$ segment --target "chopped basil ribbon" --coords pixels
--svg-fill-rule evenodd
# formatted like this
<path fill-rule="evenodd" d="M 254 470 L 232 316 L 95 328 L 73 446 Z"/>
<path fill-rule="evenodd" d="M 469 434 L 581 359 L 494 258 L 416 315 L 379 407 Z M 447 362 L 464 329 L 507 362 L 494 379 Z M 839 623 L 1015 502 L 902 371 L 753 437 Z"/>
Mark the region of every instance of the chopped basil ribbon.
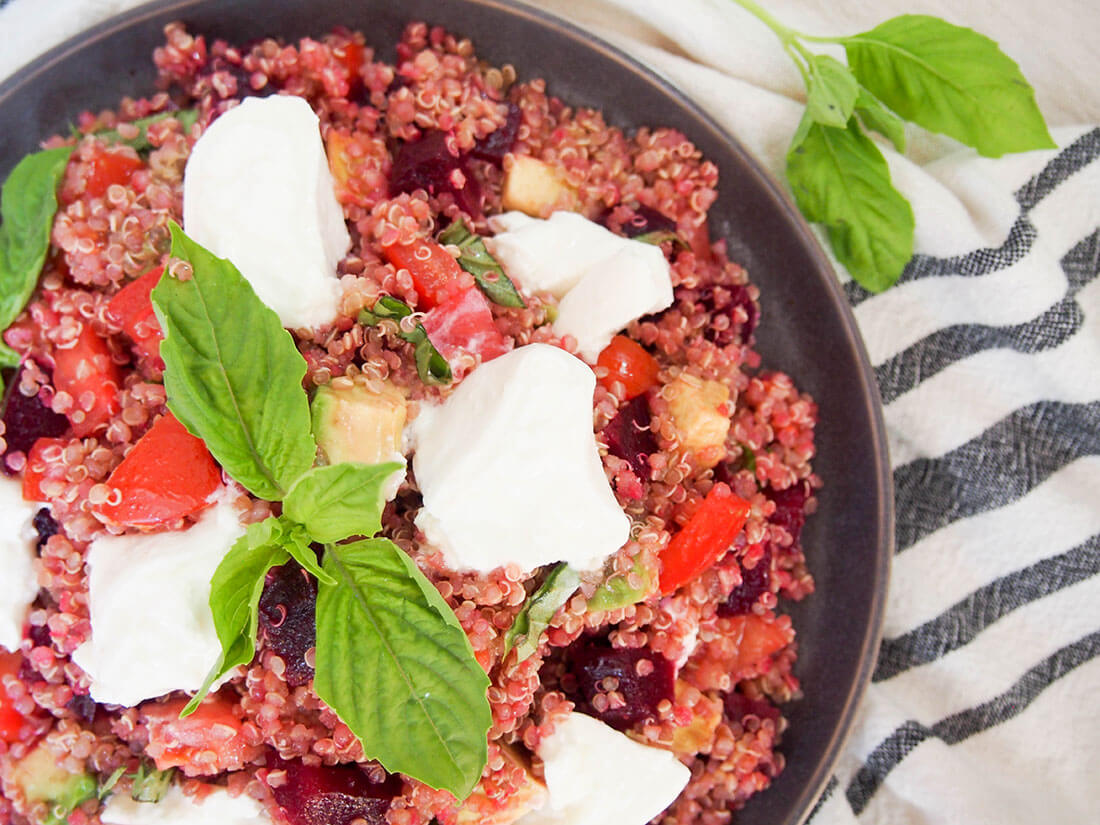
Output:
<path fill-rule="evenodd" d="M 557 610 L 567 602 L 580 584 L 579 574 L 566 563 L 561 563 L 550 572 L 544 582 L 529 598 L 517 615 L 505 636 L 505 655 L 515 647 L 518 661 L 523 661 L 538 650 L 540 635 L 548 626 Z"/>
<path fill-rule="evenodd" d="M 105 142 L 124 144 L 130 146 L 140 153 L 148 153 L 153 147 L 148 138 L 148 128 L 156 123 L 173 118 L 179 122 L 184 132 L 189 132 L 192 126 L 197 122 L 200 110 L 193 108 L 180 110 L 162 112 L 132 121 L 127 124 L 138 129 L 137 135 L 131 138 L 124 138 L 118 129 L 103 130 L 94 133 L 94 136 Z"/>
<path fill-rule="evenodd" d="M 423 383 L 430 385 L 441 385 L 449 383 L 452 379 L 452 372 L 448 363 L 431 342 L 422 324 L 417 323 L 412 331 L 405 331 L 400 324 L 400 320 L 413 314 L 412 309 L 401 301 L 391 296 L 381 296 L 371 310 L 363 309 L 358 316 L 358 321 L 365 325 L 374 326 L 384 319 L 390 319 L 398 322 L 397 333 L 402 339 L 414 345 L 414 356 L 419 377 Z"/>
<path fill-rule="evenodd" d="M 513 307 L 522 307 L 526 305 L 513 283 L 508 277 L 500 265 L 487 249 L 483 239 L 470 231 L 463 220 L 459 219 L 442 232 L 438 239 L 441 244 L 457 246 L 460 252 L 457 262 L 463 269 L 473 275 L 478 286 L 492 302 L 502 306 Z"/>

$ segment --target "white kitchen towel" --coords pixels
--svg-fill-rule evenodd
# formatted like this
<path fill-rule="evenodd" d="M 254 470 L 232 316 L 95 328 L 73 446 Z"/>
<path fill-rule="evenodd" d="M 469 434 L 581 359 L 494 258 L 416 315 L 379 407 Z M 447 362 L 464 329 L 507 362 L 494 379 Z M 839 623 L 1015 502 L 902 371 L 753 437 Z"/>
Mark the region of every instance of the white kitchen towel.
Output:
<path fill-rule="evenodd" d="M 811 819 L 814 824 L 934 825 L 990 823 L 1086 823 L 1100 820 L 1100 704 L 1100 367 L 1100 57 L 1095 47 L 1100 11 L 1093 0 L 1036 3 L 1031 0 L 773 0 L 765 5 L 782 21 L 814 34 L 854 33 L 903 12 L 933 13 L 992 35 L 1017 61 L 1033 84 L 1060 148 L 989 160 L 947 139 L 912 130 L 905 157 L 884 146 L 896 183 L 913 204 L 917 221 L 916 254 L 896 287 L 871 296 L 842 273 L 883 394 L 897 494 L 897 545 L 882 650 L 854 731 Z M 771 33 L 729 0 L 557 0 L 539 4 L 605 37 L 680 86 L 780 176 L 787 145 L 802 108 L 801 82 Z M 137 4 L 131 0 L 0 0 L 0 78 L 47 47 L 116 11 Z"/>

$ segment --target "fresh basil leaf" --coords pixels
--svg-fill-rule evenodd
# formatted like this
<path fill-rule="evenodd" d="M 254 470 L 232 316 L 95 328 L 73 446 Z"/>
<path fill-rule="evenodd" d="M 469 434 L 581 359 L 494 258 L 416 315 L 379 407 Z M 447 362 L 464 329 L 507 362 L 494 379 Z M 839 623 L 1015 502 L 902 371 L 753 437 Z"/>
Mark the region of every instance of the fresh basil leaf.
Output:
<path fill-rule="evenodd" d="M 755 475 L 756 469 L 756 456 L 751 447 L 743 443 L 739 443 L 742 449 L 742 466 L 747 469 Z"/>
<path fill-rule="evenodd" d="M 142 761 L 137 771 L 132 776 L 131 798 L 137 802 L 154 803 L 160 802 L 171 785 L 175 773 L 175 769 L 158 770 L 153 763 Z"/>
<path fill-rule="evenodd" d="M 860 86 L 850 70 L 836 59 L 826 55 L 814 55 L 809 61 L 809 83 L 807 97 L 807 112 L 814 121 L 823 125 L 841 128 L 845 127 L 854 110 Z"/>
<path fill-rule="evenodd" d="M 850 67 L 861 84 L 902 117 L 932 131 L 944 133 L 972 147 L 985 156 L 998 157 L 1006 153 L 1055 147 L 1030 87 L 1017 64 L 1002 51 L 994 41 L 971 29 L 956 26 L 936 17 L 924 15 L 905 15 L 888 20 L 867 32 L 839 39 L 845 49 Z"/>
<path fill-rule="evenodd" d="M 674 245 L 684 249 L 690 248 L 689 244 L 685 241 L 675 232 L 668 230 L 654 230 L 654 231 L 641 234 L 634 236 L 632 240 L 658 246 L 667 241 L 671 241 Z"/>
<path fill-rule="evenodd" d="M 615 574 L 606 579 L 596 590 L 588 602 L 588 611 L 593 612 L 600 612 L 618 609 L 638 603 L 655 591 L 652 572 L 636 558 L 632 571 L 641 581 L 640 587 L 632 587 L 627 576 Z"/>
<path fill-rule="evenodd" d="M 235 667 L 250 663 L 254 657 L 258 624 L 258 606 L 267 573 L 271 568 L 286 563 L 290 557 L 283 545 L 285 526 L 277 517 L 270 517 L 262 522 L 250 525 L 243 536 L 237 540 L 216 568 L 211 580 L 209 603 L 217 635 L 222 648 L 221 654 L 203 684 L 180 714 L 181 719 L 193 713 L 215 682 Z"/>
<path fill-rule="evenodd" d="M 57 188 L 72 152 L 73 147 L 61 147 L 37 152 L 24 157 L 14 168 L 0 191 L 0 332 L 6 330 L 24 308 L 38 282 L 49 246 L 53 222 L 58 207 Z M 0 366 L 15 367 L 19 362 L 19 355 L 0 341 Z"/>
<path fill-rule="evenodd" d="M 513 647 L 517 650 L 517 661 L 523 661 L 538 650 L 540 636 L 547 627 L 558 609 L 567 602 L 580 584 L 579 574 L 566 563 L 561 563 L 550 572 L 542 584 L 529 598 L 514 620 L 504 638 L 506 656 Z"/>
<path fill-rule="evenodd" d="M 99 784 L 96 795 L 101 802 L 105 800 L 111 793 L 118 782 L 126 774 L 126 768 L 124 765 L 117 768 L 104 780 Z"/>
<path fill-rule="evenodd" d="M 407 555 L 388 539 L 379 538 L 326 547 L 323 567 L 340 583 L 336 586 L 318 585 L 315 691 L 361 741 L 366 759 L 377 759 L 389 772 L 400 772 L 463 799 L 471 792 L 487 763 L 487 732 L 492 722 L 486 691 L 490 682 L 475 657 L 467 637 L 448 605 Z"/>
<path fill-rule="evenodd" d="M 431 342 L 422 324 L 417 323 L 411 332 L 404 331 L 399 323 L 401 319 L 413 314 L 410 307 L 392 296 L 381 296 L 371 310 L 362 309 L 357 317 L 360 324 L 374 326 L 384 319 L 394 320 L 398 322 L 397 333 L 402 339 L 414 345 L 414 356 L 419 376 L 422 382 L 428 385 L 445 385 L 452 380 L 452 372 L 448 362 Z"/>
<path fill-rule="evenodd" d="M 801 143 L 793 144 L 787 156 L 787 176 L 797 204 L 808 220 L 825 224 L 831 245 L 838 258 L 861 285 L 874 292 L 883 290 L 895 282 L 913 254 L 914 216 L 909 204 L 892 185 L 887 164 L 880 151 L 853 121 L 844 130 L 813 123 L 798 132 L 805 135 Z"/>
<path fill-rule="evenodd" d="M 148 138 L 148 128 L 155 123 L 172 118 L 177 120 L 186 134 L 198 120 L 199 112 L 196 108 L 162 112 L 135 120 L 129 123 L 140 131 L 134 138 L 123 138 L 118 129 L 103 130 L 94 133 L 97 138 L 108 143 L 118 143 L 130 146 L 139 152 L 147 152 L 153 148 Z"/>
<path fill-rule="evenodd" d="M 308 399 L 301 386 L 306 366 L 289 333 L 283 328 L 275 312 L 263 304 L 233 264 L 214 255 L 186 236 L 177 224 L 171 222 L 172 255 L 190 263 L 193 276 L 187 280 L 163 276 L 150 296 L 165 337 L 159 349 L 166 366 L 164 378 L 169 408 L 191 433 L 200 437 L 228 474 L 259 498 L 279 501 L 296 479 L 312 466 L 317 452 L 311 429 Z"/>
<path fill-rule="evenodd" d="M 64 785 L 56 797 L 51 800 L 51 807 L 42 825 L 67 825 L 69 816 L 74 810 L 88 800 L 97 796 L 97 786 L 96 779 L 88 772 L 72 776 Z"/>
<path fill-rule="evenodd" d="M 305 570 L 319 580 L 329 584 L 336 583 L 322 568 L 312 547 L 313 543 L 305 528 L 301 525 L 291 525 L 283 541 L 282 546 L 293 559 Z"/>
<path fill-rule="evenodd" d="M 859 117 L 865 128 L 878 132 L 890 140 L 898 152 L 904 152 L 906 144 L 906 136 L 904 123 L 898 115 L 891 111 L 876 97 L 868 90 L 861 86 L 856 102 L 855 112 Z"/>
<path fill-rule="evenodd" d="M 324 543 L 333 543 L 354 536 L 374 536 L 381 528 L 381 514 L 386 502 L 385 495 L 387 482 L 393 474 L 403 468 L 402 464 L 394 462 L 373 465 L 346 462 L 333 465 L 313 468 L 301 477 L 290 490 L 283 503 L 284 516 L 304 526 L 312 539 Z"/>
<path fill-rule="evenodd" d="M 439 235 L 440 244 L 457 246 L 460 252 L 457 262 L 466 271 L 473 275 L 478 286 L 492 302 L 502 306 L 515 307 L 525 307 L 526 305 L 513 283 L 486 247 L 483 239 L 470 231 L 463 220 L 458 219 Z"/>

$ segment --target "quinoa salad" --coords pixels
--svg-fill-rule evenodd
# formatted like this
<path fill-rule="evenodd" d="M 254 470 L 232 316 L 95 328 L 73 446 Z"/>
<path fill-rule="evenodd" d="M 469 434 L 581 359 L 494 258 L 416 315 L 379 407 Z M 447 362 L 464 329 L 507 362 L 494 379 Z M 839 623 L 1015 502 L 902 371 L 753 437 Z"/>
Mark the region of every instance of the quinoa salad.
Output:
<path fill-rule="evenodd" d="M 469 39 L 419 22 L 406 26 L 393 64 L 378 60 L 366 36 L 340 28 L 321 38 L 231 45 L 173 23 L 154 54 L 159 92 L 79 119 L 17 165 L 3 186 L 0 232 L 0 361 L 7 366 L 0 438 L 0 824 L 469 825 L 716 825 L 738 820 L 737 810 L 783 771 L 784 704 L 799 697 L 796 632 L 782 606 L 814 591 L 800 537 L 821 482 L 812 469 L 816 404 L 754 350 L 760 293 L 707 226 L 718 172 L 680 132 L 657 124 L 628 133 L 555 97 L 545 82 L 481 60 Z"/>

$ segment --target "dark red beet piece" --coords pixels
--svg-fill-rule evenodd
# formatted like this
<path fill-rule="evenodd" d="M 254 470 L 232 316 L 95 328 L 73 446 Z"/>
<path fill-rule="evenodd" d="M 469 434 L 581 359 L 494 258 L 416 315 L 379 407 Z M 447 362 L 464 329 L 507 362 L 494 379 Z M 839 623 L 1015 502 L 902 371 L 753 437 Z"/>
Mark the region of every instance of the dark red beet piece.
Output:
<path fill-rule="evenodd" d="M 66 703 L 66 708 L 72 712 L 79 719 L 87 723 L 93 722 L 95 718 L 97 706 L 96 702 L 88 695 L 80 695 L 74 694 L 70 700 Z"/>
<path fill-rule="evenodd" d="M 36 512 L 32 522 L 38 536 L 36 546 L 40 550 L 46 543 L 50 537 L 60 532 L 60 526 L 53 518 L 49 508 L 43 507 Z"/>
<path fill-rule="evenodd" d="M 800 538 L 800 534 L 805 522 L 805 505 L 810 493 L 808 481 L 800 481 L 785 490 L 777 491 L 769 488 L 764 490 L 765 496 L 775 503 L 776 507 L 774 514 L 768 518 L 770 522 L 784 527 L 792 537 L 792 542 L 797 544 Z"/>
<path fill-rule="evenodd" d="M 421 188 L 433 196 L 450 191 L 460 209 L 471 215 L 480 214 L 480 185 L 467 167 L 466 158 L 455 149 L 448 133 L 438 130 L 424 132 L 418 140 L 401 143 L 395 152 L 390 181 L 390 194 L 409 193 Z"/>
<path fill-rule="evenodd" d="M 347 825 L 354 820 L 362 820 L 371 825 L 382 825 L 392 800 L 401 790 L 401 783 L 398 777 L 389 775 L 383 783 L 373 782 L 364 771 L 355 765 L 317 766 L 306 765 L 299 760 L 283 760 L 271 754 L 268 759 L 268 770 L 285 772 L 285 781 L 267 782 L 275 799 L 291 825 Z"/>
<path fill-rule="evenodd" d="M 515 142 L 522 116 L 522 111 L 515 103 L 507 102 L 508 113 L 504 124 L 476 143 L 470 154 L 474 157 L 500 166 L 505 155 L 510 151 Z"/>
<path fill-rule="evenodd" d="M 645 205 L 640 205 L 634 208 L 635 216 L 621 225 L 621 232 L 627 237 L 632 238 L 657 232 L 664 233 L 675 233 L 677 228 L 676 222 L 662 213 Z"/>
<path fill-rule="evenodd" d="M 738 331 L 741 342 L 748 342 L 757 325 L 759 314 L 757 306 L 750 297 L 747 286 L 741 285 L 729 285 L 720 287 L 706 286 L 696 291 L 694 298 L 695 305 L 715 318 L 719 315 L 732 316 L 734 309 L 739 306 L 745 309 L 747 320 L 741 324 L 732 323 L 728 326 L 718 327 L 713 324 L 709 325 L 703 332 L 704 337 L 721 347 L 728 346 L 736 340 Z"/>
<path fill-rule="evenodd" d="M 307 652 L 315 646 L 315 612 L 317 589 L 312 577 L 294 562 L 275 569 L 270 573 L 259 602 L 259 634 L 265 644 L 282 658 L 285 664 L 284 678 L 289 686 L 296 687 L 308 684 L 314 675 L 314 669 L 305 659 Z"/>
<path fill-rule="evenodd" d="M 769 545 L 755 567 L 748 569 L 741 567 L 742 583 L 732 591 L 727 600 L 717 606 L 717 613 L 721 616 L 743 615 L 749 613 L 761 594 L 769 590 L 770 583 L 771 549 Z"/>
<path fill-rule="evenodd" d="M 728 719 L 739 722 L 750 714 L 762 719 L 771 719 L 776 722 L 781 715 L 779 709 L 766 701 L 750 699 L 738 691 L 734 690 L 726 694 L 724 701 L 725 712 Z"/>
<path fill-rule="evenodd" d="M 44 625 L 28 625 L 27 636 L 35 647 L 49 647 L 53 644 L 48 626 Z"/>
<path fill-rule="evenodd" d="M 38 438 L 62 436 L 69 428 L 68 419 L 63 415 L 56 413 L 40 400 L 39 395 L 27 396 L 20 392 L 19 387 L 22 376 L 21 372 L 9 380 L 4 397 L 3 419 L 5 426 L 4 438 L 7 452 L 19 451 L 26 453 Z"/>
<path fill-rule="evenodd" d="M 663 656 L 644 648 L 626 649 L 609 647 L 606 640 L 583 636 L 569 648 L 568 654 L 569 670 L 577 679 L 579 695 L 575 699 L 580 709 L 597 716 L 605 723 L 618 730 L 623 730 L 646 720 L 656 718 L 658 706 L 662 700 L 674 701 L 675 665 Z M 600 684 L 607 676 L 618 679 L 617 691 L 622 695 L 626 703 L 623 707 L 597 711 L 592 701 L 601 691 Z M 653 666 L 643 675 L 639 674 L 638 663 L 647 659 Z"/>
<path fill-rule="evenodd" d="M 635 474 L 643 480 L 648 480 L 650 476 L 648 457 L 659 449 L 650 428 L 650 413 L 648 403 L 643 394 L 624 404 L 616 415 L 606 426 L 603 432 L 610 453 L 628 462 Z"/>

